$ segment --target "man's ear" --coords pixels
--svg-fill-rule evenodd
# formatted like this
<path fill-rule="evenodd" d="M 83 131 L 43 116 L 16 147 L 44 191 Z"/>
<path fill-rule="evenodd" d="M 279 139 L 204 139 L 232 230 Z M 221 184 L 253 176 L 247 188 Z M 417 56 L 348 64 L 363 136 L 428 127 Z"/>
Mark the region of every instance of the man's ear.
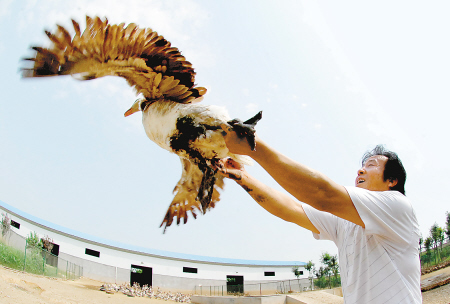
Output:
<path fill-rule="evenodd" d="M 398 184 L 398 180 L 396 179 L 391 179 L 393 178 L 389 179 L 389 185 L 388 183 L 389 189 L 391 189 L 397 185 Z"/>

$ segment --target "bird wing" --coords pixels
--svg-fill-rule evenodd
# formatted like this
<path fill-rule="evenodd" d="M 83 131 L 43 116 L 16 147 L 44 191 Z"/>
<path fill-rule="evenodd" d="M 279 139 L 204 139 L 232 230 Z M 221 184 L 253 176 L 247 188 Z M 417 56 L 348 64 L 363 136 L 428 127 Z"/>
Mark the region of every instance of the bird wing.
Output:
<path fill-rule="evenodd" d="M 202 87 L 194 87 L 195 73 L 191 63 L 185 59 L 177 48 L 171 46 L 171 43 L 150 28 L 140 29 L 135 23 L 130 23 L 125 28 L 125 23 L 110 25 L 105 17 L 104 21 L 98 17 L 92 18 L 86 15 L 86 28 L 82 34 L 79 25 L 74 19 L 72 21 L 75 32 L 73 36 L 63 27 L 59 25 L 54 33 L 45 31 L 51 42 L 50 48 L 32 47 L 36 52 L 34 57 L 24 59 L 35 63 L 31 67 L 23 68 L 23 77 L 40 77 L 66 75 L 72 75 L 81 80 L 88 80 L 105 76 L 117 76 L 125 78 L 130 86 L 134 88 L 138 94 L 143 94 L 146 99 L 167 99 L 182 103 L 190 103 L 200 101 L 199 97 L 206 93 L 206 89 Z"/>
<path fill-rule="evenodd" d="M 196 209 L 201 211 L 201 202 L 196 198 L 202 181 L 203 173 L 196 164 L 187 159 L 180 157 L 182 165 L 182 175 L 174 189 L 174 198 L 168 209 L 160 227 L 164 226 L 164 232 L 173 222 L 175 217 L 177 217 L 177 225 L 179 225 L 182 217 L 185 225 L 188 219 L 188 210 L 192 213 L 193 217 L 196 218 Z M 220 200 L 220 194 L 219 190 L 223 190 L 224 186 L 224 179 L 222 175 L 217 172 L 215 176 L 216 179 L 210 205 L 207 208 L 207 210 L 214 208 L 216 203 Z"/>

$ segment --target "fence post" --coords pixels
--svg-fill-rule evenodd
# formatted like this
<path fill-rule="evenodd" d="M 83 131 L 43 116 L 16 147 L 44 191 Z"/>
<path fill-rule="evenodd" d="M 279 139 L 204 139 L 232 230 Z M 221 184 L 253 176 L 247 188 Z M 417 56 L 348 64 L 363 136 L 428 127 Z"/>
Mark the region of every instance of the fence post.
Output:
<path fill-rule="evenodd" d="M 262 291 L 261 284 L 260 282 L 260 297 L 262 295 Z"/>
<path fill-rule="evenodd" d="M 26 240 L 25 248 L 24 261 L 24 266 L 23 271 L 25 271 L 26 262 L 26 258 L 27 246 L 27 238 Z"/>
<path fill-rule="evenodd" d="M 44 275 L 45 273 L 45 269 L 46 255 L 44 251 L 43 264 L 43 270 L 42 274 Z M 42 249 L 41 254 L 43 251 Z"/>

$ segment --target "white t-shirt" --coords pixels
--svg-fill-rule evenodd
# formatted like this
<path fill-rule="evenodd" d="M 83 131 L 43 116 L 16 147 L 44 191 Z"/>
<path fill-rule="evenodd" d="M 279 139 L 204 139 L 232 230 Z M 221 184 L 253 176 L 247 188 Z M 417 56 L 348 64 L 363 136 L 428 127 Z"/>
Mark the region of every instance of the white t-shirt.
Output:
<path fill-rule="evenodd" d="M 338 246 L 340 273 L 345 304 L 362 303 L 366 304 L 385 303 L 399 304 L 404 303 L 422 303 L 422 299 L 420 287 L 420 264 L 418 247 L 420 234 L 417 220 L 409 199 L 398 191 L 371 191 L 354 187 L 346 187 L 349 194 L 361 218 L 365 224 L 365 228 L 326 212 L 319 211 L 303 203 L 303 208 L 314 226 L 319 230 L 320 234 L 312 233 L 316 239 L 325 240 L 331 240 Z"/>

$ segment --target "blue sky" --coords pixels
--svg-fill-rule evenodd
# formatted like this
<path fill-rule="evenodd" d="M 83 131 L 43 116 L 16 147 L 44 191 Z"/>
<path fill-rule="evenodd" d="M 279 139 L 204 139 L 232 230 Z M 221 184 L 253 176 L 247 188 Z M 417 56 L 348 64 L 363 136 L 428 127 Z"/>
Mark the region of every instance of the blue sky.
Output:
<path fill-rule="evenodd" d="M 1 1 L 0 6 L 0 82 L 2 93 L 0 104 L 0 200 L 34 216 L 77 231 L 123 243 L 173 252 L 240 259 L 317 261 L 322 252 L 338 253 L 333 243 L 316 241 L 308 231 L 274 217 L 263 210 L 238 186 L 228 181 L 221 201 L 214 210 L 183 225 L 169 227 L 164 236 L 158 227 L 172 198 L 172 191 L 181 173 L 179 158 L 158 147 L 145 136 L 139 113 L 124 119 L 123 114 L 137 97 L 123 79 L 107 78 L 84 82 L 67 77 L 43 79 L 20 79 L 20 58 L 32 55 L 29 46 L 47 44 L 44 29 L 54 30 L 56 23 L 70 27 L 70 18 L 75 18 L 84 29 L 86 14 L 108 17 L 110 23 L 133 22 L 142 27 L 151 27 L 179 48 L 197 71 L 196 84 L 209 88 L 203 103 L 225 106 L 232 117 L 249 118 L 262 109 L 264 117 L 258 125 L 258 135 L 286 155 L 326 174 L 340 184 L 353 185 L 362 154 L 379 143 L 399 153 L 408 173 L 406 191 L 413 203 L 424 236 L 434 222 L 443 225 L 450 205 L 444 191 L 450 184 L 450 171 L 448 134 L 450 47 L 448 36 L 450 21 L 446 15 L 450 4 L 442 0 L 424 4 L 413 1 L 379 1 L 371 3 L 356 1 L 276 1 L 145 1 L 65 1 Z M 272 187 L 280 187 L 256 164 L 247 170 Z"/>

